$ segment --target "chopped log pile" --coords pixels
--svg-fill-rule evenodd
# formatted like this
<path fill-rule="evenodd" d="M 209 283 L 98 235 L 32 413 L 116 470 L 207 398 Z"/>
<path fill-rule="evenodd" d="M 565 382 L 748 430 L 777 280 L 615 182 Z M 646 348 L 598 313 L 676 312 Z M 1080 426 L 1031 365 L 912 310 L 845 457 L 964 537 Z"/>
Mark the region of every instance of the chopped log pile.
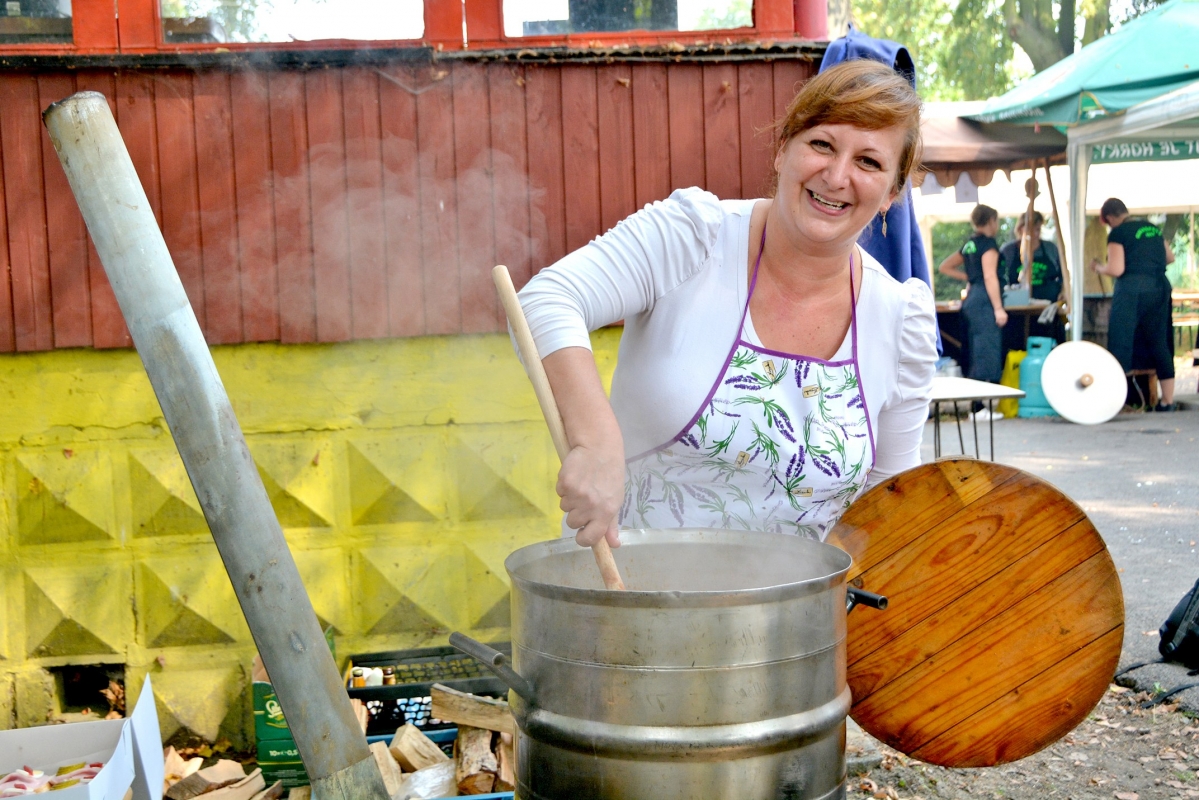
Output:
<path fill-rule="evenodd" d="M 398 729 L 389 745 L 371 744 L 371 752 L 379 766 L 389 794 L 395 800 L 463 795 L 476 795 L 513 791 L 515 783 L 515 722 L 507 703 L 501 700 L 468 694 L 435 683 L 432 689 L 432 715 L 435 719 L 455 723 L 459 728 L 452 759 L 417 727 L 408 724 Z"/>
<path fill-rule="evenodd" d="M 461 795 L 477 795 L 514 791 L 515 782 L 515 721 L 506 701 L 469 694 L 436 684 L 432 687 L 432 718 L 458 725 L 453 759 L 412 723 L 398 729 L 389 744 L 377 741 L 368 748 L 380 770 L 387 791 L 392 800 L 410 800 Z M 283 794 L 281 782 L 267 788 L 260 769 L 247 774 L 240 763 L 223 759 L 202 770 L 203 758 L 185 759 L 171 746 L 164 753 L 164 797 L 168 800 L 275 800 Z M 307 800 L 311 797 L 309 787 L 297 787 L 289 792 L 291 800 Z M 360 703 L 355 709 L 361 721 L 367 711 Z"/>
<path fill-rule="evenodd" d="M 194 758 L 185 762 L 173 748 L 169 746 L 164 755 L 164 796 L 170 800 L 190 800 L 199 796 L 206 800 L 275 800 L 282 796 L 283 789 L 281 781 L 267 787 L 259 768 L 247 775 L 239 762 L 223 759 L 204 769 L 198 769 L 202 759 Z"/>

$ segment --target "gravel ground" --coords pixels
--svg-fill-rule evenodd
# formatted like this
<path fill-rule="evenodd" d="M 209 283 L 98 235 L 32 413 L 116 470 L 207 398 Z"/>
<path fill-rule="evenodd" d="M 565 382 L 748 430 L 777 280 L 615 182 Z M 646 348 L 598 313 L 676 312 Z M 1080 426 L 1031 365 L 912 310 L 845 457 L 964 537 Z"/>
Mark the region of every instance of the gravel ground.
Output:
<path fill-rule="evenodd" d="M 1061 798 L 1065 800 L 1150 800 L 1199 797 L 1199 722 L 1171 705 L 1145 710 L 1140 706 L 1150 695 L 1114 686 L 1087 720 L 1065 738 L 1040 753 L 1012 764 L 986 769 L 946 769 L 914 761 L 884 747 L 880 766 L 863 775 L 851 776 L 849 798 L 867 797 L 909 800 L 1000 798 Z"/>
<path fill-rule="evenodd" d="M 1199 410 L 1186 410 L 1170 414 L 1124 413 L 1105 425 L 1084 428 L 1058 419 L 999 420 L 994 427 L 996 459 L 1047 479 L 1082 506 L 1103 536 L 1120 572 L 1126 607 L 1126 626 L 1121 667 L 1158 658 L 1158 627 L 1183 594 L 1199 579 L 1199 457 Z M 851 782 L 850 797 L 913 798 L 1114 798 L 1122 800 L 1199 797 L 1199 687 L 1180 693 L 1168 704 L 1144 711 L 1139 705 L 1162 691 L 1196 679 L 1179 665 L 1154 664 L 1133 671 L 1109 691 L 1091 716 L 1070 735 L 1045 751 L 1012 764 L 987 769 L 949 770 L 920 763 L 880 746 L 881 764 Z M 956 428 L 943 424 L 944 456 L 959 453 Z M 1180 372 L 1180 388 L 1194 393 L 1195 375 L 1190 369 Z M 933 460 L 931 422 L 925 432 L 924 461 Z M 968 422 L 962 422 L 967 452 L 973 455 L 973 436 Z M 1188 409 L 1199 408 L 1199 395 L 1179 396 Z M 979 432 L 984 456 L 987 452 L 987 427 L 981 422 Z"/>

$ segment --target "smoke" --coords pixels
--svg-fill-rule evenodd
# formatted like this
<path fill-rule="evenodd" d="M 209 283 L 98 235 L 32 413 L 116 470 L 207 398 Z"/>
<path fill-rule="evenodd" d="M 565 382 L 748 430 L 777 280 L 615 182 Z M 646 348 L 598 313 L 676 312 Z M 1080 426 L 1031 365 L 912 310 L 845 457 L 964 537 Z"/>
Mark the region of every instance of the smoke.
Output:
<path fill-rule="evenodd" d="M 191 101 L 196 180 L 163 180 L 159 188 L 166 208 L 185 210 L 164 225 L 178 262 L 199 261 L 197 275 L 185 280 L 206 332 L 229 331 L 239 313 L 243 339 L 302 341 L 502 330 L 502 317 L 489 274 L 495 263 L 507 263 L 518 285 L 550 260 L 544 188 L 531 184 L 528 163 L 537 156 L 536 132 L 527 130 L 521 67 L 457 65 L 448 66 L 237 71 L 221 83 L 177 73 L 156 77 L 156 95 Z M 190 147 L 171 147 L 159 133 L 158 159 L 188 158 Z M 213 163 L 207 155 L 231 150 L 232 163 Z M 223 116 L 200 113 L 215 105 L 229 109 Z M 232 183 L 231 198 L 209 187 Z M 240 309 L 221 301 L 240 295 Z M 198 236 L 181 238 L 177 231 L 198 231 Z M 232 173 L 228 181 L 206 169 Z M 222 221 L 230 201 L 236 213 Z M 229 280 L 239 281 L 236 287 L 214 285 Z M 178 165 L 164 172 L 179 177 Z"/>

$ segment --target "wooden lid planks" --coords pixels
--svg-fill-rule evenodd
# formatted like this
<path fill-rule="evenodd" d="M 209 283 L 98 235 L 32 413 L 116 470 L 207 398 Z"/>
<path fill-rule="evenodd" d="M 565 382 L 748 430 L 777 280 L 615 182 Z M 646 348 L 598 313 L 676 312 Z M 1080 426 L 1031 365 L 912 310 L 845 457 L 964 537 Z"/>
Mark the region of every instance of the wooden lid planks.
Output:
<path fill-rule="evenodd" d="M 1122 644 L 1124 612 L 1119 578 L 1103 541 L 1080 507 L 1048 483 L 1012 467 L 969 459 L 949 459 L 911 469 L 872 489 L 851 506 L 827 539 L 854 557 L 848 578 L 853 585 L 889 597 L 888 610 L 857 609 L 848 616 L 848 681 L 853 697 L 851 716 L 868 732 L 898 750 L 926 762 L 953 767 L 991 766 L 1021 759 L 1053 743 L 1081 722 L 1103 695 L 1115 671 Z"/>

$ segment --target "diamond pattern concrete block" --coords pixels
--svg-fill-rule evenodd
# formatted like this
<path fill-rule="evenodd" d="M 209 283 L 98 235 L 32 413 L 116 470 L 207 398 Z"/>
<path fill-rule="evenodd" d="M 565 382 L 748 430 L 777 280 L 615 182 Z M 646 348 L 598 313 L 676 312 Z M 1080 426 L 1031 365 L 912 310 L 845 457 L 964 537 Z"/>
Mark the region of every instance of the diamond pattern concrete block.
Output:
<path fill-rule="evenodd" d="M 230 714 L 238 713 L 241 695 L 245 690 L 243 672 L 240 666 L 234 664 L 212 668 L 189 670 L 166 670 L 152 673 L 152 684 L 157 706 L 162 737 L 164 742 L 183 729 L 212 743 L 220 736 L 222 724 Z"/>
<path fill-rule="evenodd" d="M 464 557 L 465 582 L 463 586 L 466 593 L 467 613 L 471 628 L 508 628 L 510 624 L 510 590 L 507 574 L 500 563 L 498 569 L 486 556 L 467 548 Z"/>
<path fill-rule="evenodd" d="M 458 494 L 459 516 L 464 521 L 481 521 L 501 519 L 534 519 L 557 513 L 557 500 L 552 491 L 553 483 L 545 478 L 557 471 L 550 471 L 545 446 L 549 439 L 543 428 L 485 425 L 471 425 L 456 429 L 451 455 Z"/>
<path fill-rule="evenodd" d="M 434 522 L 447 516 L 444 436 L 442 434 L 408 430 L 394 433 L 378 440 L 350 442 L 347 447 L 347 462 L 350 480 L 351 521 L 357 525 L 384 524 L 410 522 Z"/>
<path fill-rule="evenodd" d="M 349 597 L 349 574 L 345 552 L 338 548 L 292 551 L 302 579 L 322 628 L 332 625 L 336 634 L 341 635 L 351 632 L 353 628 L 351 605 Z"/>
<path fill-rule="evenodd" d="M 332 478 L 332 444 L 323 438 L 285 441 L 268 441 L 258 440 L 250 442 L 250 450 L 282 527 L 287 528 L 331 527 L 334 516 L 334 504 Z"/>
<path fill-rule="evenodd" d="M 106 564 L 97 567 L 61 569 L 57 568 L 29 568 L 24 571 L 26 652 L 33 657 L 119 654 L 133 635 L 132 590 L 128 569 L 123 565 Z"/>
<path fill-rule="evenodd" d="M 137 565 L 139 619 L 143 628 L 142 641 L 145 646 L 155 648 L 200 645 L 219 645 L 248 640 L 249 635 L 234 592 L 222 563 L 215 553 L 181 553 L 175 558 L 147 559 Z"/>
<path fill-rule="evenodd" d="M 135 450 L 129 454 L 132 522 L 135 537 L 209 532 L 198 501 L 178 452 L 172 449 L 151 450 Z"/>
<path fill-rule="evenodd" d="M 47 724 L 55 711 L 55 679 L 49 672 L 37 666 L 28 665 L 13 675 L 15 715 L 16 727 L 29 727 Z"/>
<path fill-rule="evenodd" d="M 10 463 L 8 459 L 0 459 L 0 487 L 5 487 L 0 493 L 0 554 L 4 553 L 11 547 L 17 546 L 13 533 L 13 515 L 15 511 L 15 499 L 6 488 L 10 485 L 8 480 L 10 468 Z"/>
<path fill-rule="evenodd" d="M 11 645 L 9 637 L 12 632 L 19 629 L 18 619 L 14 610 L 21 608 L 18 604 L 22 583 L 20 579 L 20 569 L 14 563 L 0 568 L 0 663 L 11 657 L 10 649 Z"/>
<path fill-rule="evenodd" d="M 25 545 L 81 542 L 109 539 L 115 529 L 114 520 L 111 463 L 107 452 L 63 450 L 20 453 L 16 458 L 17 510 L 20 543 Z"/>
<path fill-rule="evenodd" d="M 14 684 L 13 675 L 0 674 L 0 730 L 8 730 L 15 726 L 15 707 Z"/>
<path fill-rule="evenodd" d="M 461 547 L 431 544 L 427 546 L 365 548 L 359 552 L 359 577 L 357 595 L 360 599 L 362 630 L 369 635 L 420 632 L 439 633 L 462 628 L 466 622 L 463 588 L 463 557 Z"/>

